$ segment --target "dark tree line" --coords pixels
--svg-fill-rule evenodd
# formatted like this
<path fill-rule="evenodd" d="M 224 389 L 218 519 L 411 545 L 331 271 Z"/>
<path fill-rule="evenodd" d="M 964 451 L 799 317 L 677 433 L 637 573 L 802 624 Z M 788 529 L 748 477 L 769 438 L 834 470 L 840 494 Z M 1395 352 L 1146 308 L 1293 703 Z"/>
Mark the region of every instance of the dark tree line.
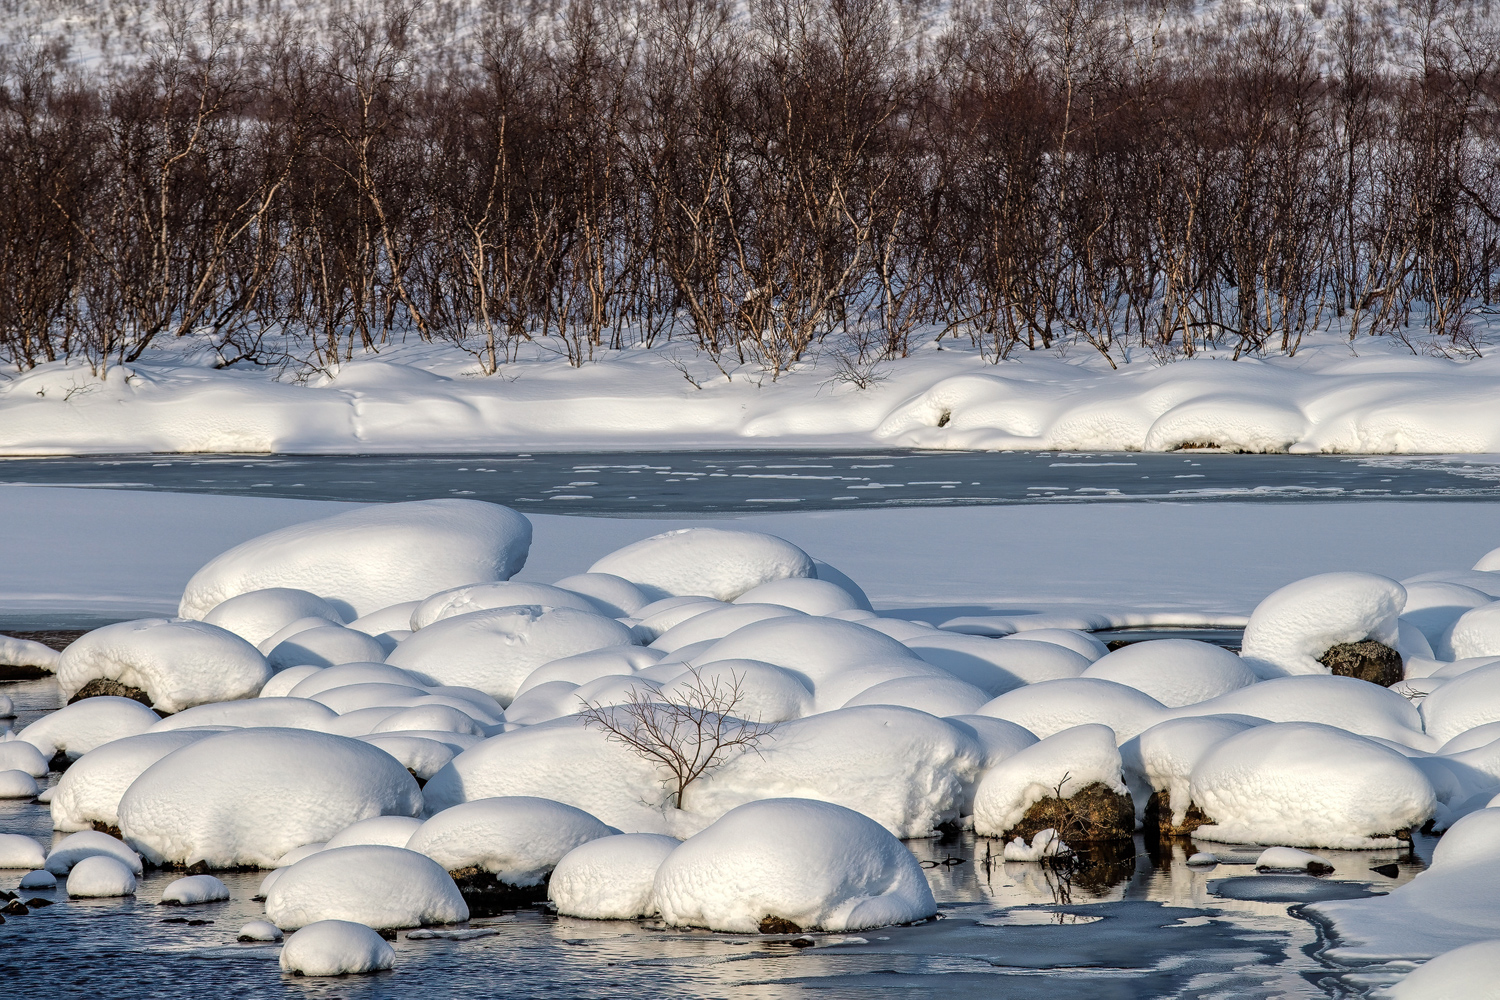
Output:
<path fill-rule="evenodd" d="M 249 42 L 210 12 L 168 18 L 132 58 L 90 68 L 54 45 L 0 51 L 0 358 L 23 369 L 56 358 L 85 358 L 97 368 L 132 360 L 153 344 L 191 333 L 217 344 L 221 362 L 333 364 L 353 351 L 411 337 L 457 342 L 493 373 L 529 339 L 584 363 L 599 349 L 685 338 L 723 365 L 753 362 L 779 374 L 831 335 L 855 365 L 906 354 L 919 327 L 975 341 L 989 356 L 1077 341 L 1114 360 L 1126 343 L 1174 357 L 1212 346 L 1293 354 L 1310 328 L 1340 318 L 1351 336 L 1388 335 L 1465 352 L 1500 280 L 1500 14 L 1461 0 L 1416 0 L 1383 16 L 1354 0 L 1316 20 L 1279 6 L 1233 8 L 1188 30 L 1168 30 L 1168 11 L 1130 0 L 979 0 L 959 5 L 941 30 L 924 32 L 882 0 L 576 0 L 498 6 L 438 47 L 414 45 L 413 11 L 337 15 L 321 33 L 271 25 Z"/>

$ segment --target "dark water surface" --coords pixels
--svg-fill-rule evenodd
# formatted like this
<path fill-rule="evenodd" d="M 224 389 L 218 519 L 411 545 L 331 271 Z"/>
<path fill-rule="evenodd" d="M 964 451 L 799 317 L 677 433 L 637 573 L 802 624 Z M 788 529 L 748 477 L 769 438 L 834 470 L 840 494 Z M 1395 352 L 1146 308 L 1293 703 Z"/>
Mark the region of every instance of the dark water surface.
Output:
<path fill-rule="evenodd" d="M 368 456 L 154 455 L 0 459 L 0 483 L 81 486 L 372 502 L 463 496 L 535 510 L 603 514 L 825 510 L 871 507 L 1122 501 L 1244 501 L 1500 499 L 1500 456 L 1437 457 L 1242 455 L 1211 453 L 1057 453 L 717 451 L 713 452 Z"/>
<path fill-rule="evenodd" d="M 1077 870 L 1063 875 L 1037 865 L 985 861 L 1001 849 L 999 841 L 958 834 L 906 843 L 924 865 L 941 908 L 940 919 L 920 925 L 838 935 L 762 936 L 671 930 L 646 922 L 600 922 L 561 918 L 536 908 L 484 919 L 425 940 L 403 931 L 393 943 L 399 957 L 393 971 L 369 976 L 309 980 L 280 973 L 279 946 L 236 942 L 238 928 L 264 913 L 252 899 L 263 873 L 225 873 L 231 901 L 183 908 L 155 906 L 165 886 L 181 873 L 147 872 L 134 898 L 73 901 L 61 889 L 21 894 L 56 901 L 0 925 L 0 996 L 22 998 L 151 998 L 208 997 L 370 1000 L 472 997 L 731 998 L 1017 998 L 1021 1000 L 1133 1000 L 1146 997 L 1243 998 L 1358 996 L 1391 977 L 1337 967 L 1321 959 L 1319 930 L 1294 914 L 1299 902 L 1381 893 L 1414 877 L 1435 841 L 1419 836 L 1416 853 L 1324 851 L 1337 868 L 1329 878 L 1255 874 L 1256 848 L 1183 841 L 1161 847 L 1141 840 L 1112 854 L 1091 853 Z M 47 807 L 36 802 L 0 802 L 0 832 L 28 834 L 48 844 L 53 836 Z M 49 679 L 0 685 L 17 703 L 20 727 L 58 706 L 57 684 Z M 1226 862 L 1208 870 L 1186 866 L 1193 850 L 1211 850 Z M 21 871 L 0 871 L 0 888 L 15 890 Z M 1400 865 L 1396 879 L 1369 869 L 1392 860 Z"/>

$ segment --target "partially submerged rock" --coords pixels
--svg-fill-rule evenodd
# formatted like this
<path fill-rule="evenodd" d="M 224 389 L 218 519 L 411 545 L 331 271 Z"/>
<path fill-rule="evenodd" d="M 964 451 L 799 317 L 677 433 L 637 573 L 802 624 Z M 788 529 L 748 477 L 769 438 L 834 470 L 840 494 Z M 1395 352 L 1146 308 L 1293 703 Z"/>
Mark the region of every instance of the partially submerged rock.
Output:
<path fill-rule="evenodd" d="M 93 678 L 68 699 L 68 705 L 84 699 L 99 696 L 111 696 L 128 698 L 149 706 L 153 703 L 150 695 L 143 689 L 130 686 L 109 678 Z"/>
<path fill-rule="evenodd" d="M 1212 823 L 1212 819 L 1195 804 L 1190 804 L 1181 822 L 1174 822 L 1173 812 L 1169 805 L 1163 801 L 1162 792 L 1153 791 L 1146 803 L 1142 830 L 1148 835 L 1163 838 L 1189 836 L 1201 826 Z"/>
<path fill-rule="evenodd" d="M 1058 831 L 1066 841 L 1078 843 L 1125 840 L 1132 839 L 1134 832 L 1134 804 L 1128 792 L 1122 793 L 1098 781 L 1085 785 L 1067 798 L 1045 797 L 1030 806 L 1020 821 L 1001 835 L 1008 840 L 1019 837 L 1031 840 L 1047 829 Z"/>
<path fill-rule="evenodd" d="M 1328 668 L 1334 675 L 1352 677 L 1387 687 L 1403 679 L 1403 663 L 1401 655 L 1398 651 L 1376 640 L 1366 639 L 1356 642 L 1334 644 L 1317 661 Z"/>

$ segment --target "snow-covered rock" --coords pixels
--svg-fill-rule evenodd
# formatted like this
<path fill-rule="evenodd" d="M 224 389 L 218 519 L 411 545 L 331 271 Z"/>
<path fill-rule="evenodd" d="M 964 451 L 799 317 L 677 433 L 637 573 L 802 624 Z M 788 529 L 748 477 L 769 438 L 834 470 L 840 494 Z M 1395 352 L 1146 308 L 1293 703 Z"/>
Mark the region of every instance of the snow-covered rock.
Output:
<path fill-rule="evenodd" d="M 1341 572 L 1316 575 L 1284 586 L 1263 599 L 1253 612 L 1244 634 L 1241 657 L 1264 677 L 1286 674 L 1327 674 L 1329 669 L 1317 661 L 1331 646 L 1371 639 L 1394 649 L 1398 643 L 1398 618 L 1408 598 L 1403 586 L 1390 578 L 1362 572 Z"/>
<path fill-rule="evenodd" d="M 733 810 L 671 852 L 656 873 L 654 901 L 666 924 L 743 933 L 755 933 L 769 917 L 780 921 L 781 929 L 789 924 L 803 930 L 852 931 L 924 919 L 936 913 L 936 904 L 916 858 L 892 834 L 864 815 L 831 803 L 789 798 L 754 801 Z"/>
<path fill-rule="evenodd" d="M 394 712 L 374 726 L 368 735 L 415 730 L 444 731 L 481 736 L 486 735 L 484 725 L 462 710 L 446 704 L 424 704 L 401 709 Z"/>
<path fill-rule="evenodd" d="M 583 595 L 558 587 L 528 582 L 505 581 L 461 586 L 436 593 L 419 603 L 410 618 L 410 629 L 420 630 L 438 621 L 471 612 L 521 606 L 538 606 L 546 608 L 567 608 L 592 614 L 607 614 L 607 610 Z"/>
<path fill-rule="evenodd" d="M 297 729 L 323 730 L 337 718 L 337 713 L 320 703 L 300 698 L 284 697 L 280 698 L 253 698 L 200 705 L 160 720 L 151 727 L 150 732 L 165 732 L 198 727 L 235 727 L 239 728 L 274 727 Z"/>
<path fill-rule="evenodd" d="M 45 863 L 45 856 L 41 845 L 33 838 L 19 834 L 0 833 L 0 869 L 38 869 Z"/>
<path fill-rule="evenodd" d="M 49 759 L 43 755 L 39 749 L 31 743 L 20 739 L 0 740 L 0 770 L 20 770 L 34 778 L 42 778 L 49 772 Z"/>
<path fill-rule="evenodd" d="M 1422 750 L 1435 750 L 1439 742 L 1422 731 L 1422 719 L 1416 706 L 1397 692 L 1359 679 L 1322 674 L 1282 677 L 1260 682 L 1199 704 L 1171 711 L 1173 717 L 1237 715 L 1277 722 L 1316 722 L 1364 735 L 1385 739 Z"/>
<path fill-rule="evenodd" d="M 24 771 L 18 769 L 0 770 L 0 800 L 15 799 L 33 799 L 39 794 L 40 788 L 35 779 Z"/>
<path fill-rule="evenodd" d="M 424 682 L 413 673 L 382 662 L 343 663 L 340 665 L 307 671 L 285 694 L 291 697 L 311 699 L 320 694 L 337 688 L 370 683 L 393 684 L 416 688 L 425 688 Z M 301 668 L 293 668 L 283 673 L 294 673 Z M 272 683 L 284 675 L 278 673 Z"/>
<path fill-rule="evenodd" d="M 1113 731 L 1106 725 L 1082 724 L 1049 734 L 1033 745 L 1024 748 L 989 769 L 982 775 L 974 792 L 974 831 L 983 836 L 1001 835 L 1015 828 L 1032 806 L 1046 798 L 1068 799 L 1092 784 L 1098 783 L 1121 795 L 1128 791 L 1123 780 L 1121 755 Z"/>
<path fill-rule="evenodd" d="M 55 888 L 57 883 L 56 876 L 44 869 L 31 870 L 24 874 L 18 884 L 18 888 L 25 889 L 47 890 Z"/>
<path fill-rule="evenodd" d="M 1467 610 L 1456 619 L 1442 635 L 1436 645 L 1436 652 L 1441 658 L 1453 660 L 1500 654 L 1500 600 Z"/>
<path fill-rule="evenodd" d="M 266 917 L 285 931 L 328 919 L 352 920 L 373 928 L 397 928 L 461 922 L 469 919 L 469 910 L 452 879 L 444 869 L 423 854 L 402 848 L 380 845 L 362 845 L 322 850 L 284 869 L 266 894 Z"/>
<path fill-rule="evenodd" d="M 1234 653 L 1210 643 L 1185 639 L 1160 639 L 1129 644 L 1098 659 L 1081 675 L 1112 681 L 1140 690 L 1169 708 L 1193 705 L 1254 683 L 1258 676 Z"/>
<path fill-rule="evenodd" d="M 759 621 L 802 616 L 803 612 L 787 607 L 771 604 L 738 603 L 726 605 L 692 617 L 666 630 L 650 643 L 651 647 L 668 652 L 679 651 L 694 643 L 720 639 L 742 627 Z"/>
<path fill-rule="evenodd" d="M 650 598 L 631 582 L 621 577 L 605 573 L 584 573 L 570 576 L 554 582 L 552 586 L 587 597 L 605 613 L 613 617 L 622 618 L 633 615 L 650 602 Z"/>
<path fill-rule="evenodd" d="M 827 615 L 842 611 L 857 610 L 872 611 L 868 600 L 862 592 L 857 594 L 827 580 L 802 577 L 791 577 L 759 585 L 733 599 L 736 604 L 758 603 L 780 605 L 812 615 Z"/>
<path fill-rule="evenodd" d="M 246 923 L 239 929 L 237 940 L 244 942 L 277 942 L 283 940 L 283 933 L 270 922 L 262 920 L 255 920 Z"/>
<path fill-rule="evenodd" d="M 807 687 L 792 673 L 767 663 L 742 658 L 709 662 L 697 667 L 685 669 L 675 678 L 661 686 L 661 696 L 668 701 L 688 704 L 693 696 L 717 690 L 724 693 L 735 692 L 733 715 L 752 722 L 775 723 L 803 717 L 813 710 L 813 697 Z"/>
<path fill-rule="evenodd" d="M 326 841 L 323 849 L 332 849 L 345 846 L 378 845 L 405 847 L 413 834 L 422 826 L 422 821 L 414 817 L 398 816 L 379 816 L 363 820 L 350 825 Z"/>
<path fill-rule="evenodd" d="M 1067 647 L 1053 643 L 991 638 L 932 630 L 924 630 L 900 641 L 924 660 L 985 691 L 993 697 L 1028 684 L 1081 676 L 1091 663 L 1087 657 Z"/>
<path fill-rule="evenodd" d="M 1166 720 L 1150 728 L 1120 746 L 1126 781 L 1131 788 L 1138 816 L 1142 815 L 1153 792 L 1166 794 L 1172 827 L 1182 827 L 1191 804 L 1191 776 L 1193 768 L 1207 751 L 1224 740 L 1254 726 L 1257 722 L 1230 716 L 1204 716 Z"/>
<path fill-rule="evenodd" d="M 97 747 L 116 739 L 144 732 L 160 721 L 160 717 L 148 707 L 128 698 L 108 696 L 85 699 L 44 716 L 21 730 L 18 738 L 32 744 L 48 761 L 60 751 L 75 760 Z"/>
<path fill-rule="evenodd" d="M 235 633 L 205 622 L 170 619 L 144 619 L 113 624 L 91 631 L 70 644 L 59 659 L 57 677 L 63 698 L 70 698 L 93 679 L 111 680 L 147 692 L 156 708 L 164 712 L 176 712 L 205 703 L 254 697 L 272 674 L 271 666 L 255 647 Z"/>
<path fill-rule="evenodd" d="M 500 881 L 519 888 L 539 885 L 563 856 L 581 844 L 619 832 L 582 810 L 553 800 L 527 796 L 511 796 L 474 800 L 449 807 L 429 818 L 411 837 L 405 847 L 434 859 L 447 872 L 474 867 L 493 875 Z"/>
<path fill-rule="evenodd" d="M 134 895 L 136 888 L 136 877 L 130 868 L 115 858 L 105 855 L 93 855 L 82 859 L 70 869 L 65 889 L 71 898 L 103 898 Z"/>
<path fill-rule="evenodd" d="M 87 830 L 71 834 L 55 845 L 47 856 L 44 867 L 56 876 L 66 875 L 77 864 L 85 858 L 102 855 L 114 858 L 136 874 L 140 874 L 143 868 L 140 856 L 119 840 L 99 831 Z"/>
<path fill-rule="evenodd" d="M 924 677 L 903 677 L 884 681 L 867 688 L 847 701 L 843 707 L 854 707 L 866 705 L 887 705 L 911 708 L 940 717 L 975 713 L 978 708 L 991 700 L 989 693 L 955 677 L 940 678 Z"/>
<path fill-rule="evenodd" d="M 604 676 L 633 674 L 662 660 L 664 651 L 633 645 L 615 645 L 546 662 L 535 669 L 517 687 L 518 696 L 543 683 L 562 681 L 580 685 Z"/>
<path fill-rule="evenodd" d="M 212 869 L 249 865 L 266 867 L 298 845 L 322 841 L 357 821 L 379 815 L 416 815 L 422 808 L 422 795 L 414 779 L 394 757 L 362 741 L 304 730 L 261 728 L 223 732 L 183 747 L 150 766 L 128 789 L 119 804 L 120 829 L 127 841 L 155 863 L 203 863 Z"/>
<path fill-rule="evenodd" d="M 366 614 L 348 623 L 348 627 L 378 638 L 400 634 L 401 638 L 410 633 L 410 618 L 422 601 L 408 601 L 391 605 Z"/>
<path fill-rule="evenodd" d="M 369 973 L 390 969 L 395 965 L 395 951 L 376 932 L 363 924 L 344 920 L 328 919 L 304 926 L 285 941 L 279 961 L 282 971 L 296 975 L 319 977 Z"/>
<path fill-rule="evenodd" d="M 1079 653 L 1091 662 L 1096 662 L 1111 651 L 1106 644 L 1091 634 L 1074 629 L 1054 628 L 1036 628 L 1014 633 L 1005 638 L 1014 641 L 1046 642 L 1055 645 L 1060 645 Z"/>
<path fill-rule="evenodd" d="M 1488 593 L 1456 583 L 1433 581 L 1421 583 L 1406 583 L 1407 599 L 1401 614 L 1401 620 L 1419 629 L 1435 650 L 1439 648 L 1441 638 L 1450 626 L 1466 611 L 1491 603 L 1494 599 Z"/>
<path fill-rule="evenodd" d="M 856 810 L 901 837 L 929 837 L 940 824 L 956 821 L 978 774 L 984 751 L 965 731 L 921 711 L 881 705 L 842 709 L 784 723 L 759 744 L 757 752 L 741 753 L 687 787 L 683 808 L 700 822 L 712 821 L 745 802 L 780 797 L 818 799 Z"/>
<path fill-rule="evenodd" d="M 1110 727 L 1121 742 L 1131 738 L 1170 715 L 1161 703 L 1135 688 L 1104 679 L 1078 677 L 1040 682 L 1012 690 L 981 706 L 973 713 L 1008 720 L 1021 726 L 1043 739 L 1072 727 L 1095 723 Z"/>
<path fill-rule="evenodd" d="M 758 586 L 781 579 L 816 577 L 814 562 L 801 548 L 774 536 L 752 531 L 715 528 L 687 528 L 661 534 L 627 545 L 593 563 L 589 573 L 608 573 L 630 581 L 650 598 L 701 594 L 727 602 Z"/>
<path fill-rule="evenodd" d="M 646 642 L 652 641 L 671 627 L 696 615 L 726 606 L 727 602 L 704 596 L 688 595 L 660 599 L 640 608 L 633 616 L 633 630 Z"/>
<path fill-rule="evenodd" d="M 1469 671 L 1451 679 L 1429 694 L 1421 703 L 1420 710 L 1428 734 L 1445 743 L 1466 731 L 1488 723 L 1500 722 L 1500 662 Z"/>
<path fill-rule="evenodd" d="M 388 753 L 397 760 L 420 781 L 428 780 L 450 762 L 459 751 L 445 743 L 429 737 L 411 735 L 410 731 L 402 731 L 362 735 L 357 738 Z"/>
<path fill-rule="evenodd" d="M 1058 835 L 1055 829 L 1049 828 L 1036 832 L 1029 845 L 1023 837 L 1016 837 L 1004 846 L 1002 857 L 1006 862 L 1035 862 L 1072 853 L 1071 849 Z"/>
<path fill-rule="evenodd" d="M 55 671 L 59 656 L 58 652 L 42 643 L 0 634 L 0 665 L 7 666 L 35 667 L 50 671 Z"/>
<path fill-rule="evenodd" d="M 1255 865 L 1258 870 L 1308 871 L 1315 873 L 1326 873 L 1334 871 L 1334 866 L 1324 857 L 1294 848 L 1283 846 L 1276 846 L 1265 849 L 1257 858 Z"/>
<path fill-rule="evenodd" d="M 660 865 L 681 842 L 672 837 L 650 834 L 618 834 L 592 840 L 572 849 L 559 860 L 548 883 L 548 893 L 560 915 L 603 920 L 626 920 L 654 914 L 653 884 Z"/>
<path fill-rule="evenodd" d="M 387 654 L 387 648 L 375 638 L 361 631 L 330 623 L 325 625 L 302 630 L 282 640 L 269 650 L 267 658 L 272 668 L 277 671 L 299 666 L 311 665 L 323 667 L 349 663 L 378 662 Z"/>
<path fill-rule="evenodd" d="M 1419 768 L 1397 751 L 1344 730 L 1325 725 L 1301 722 L 1260 725 L 1218 742 L 1201 757 L 1191 773 L 1191 798 L 1214 822 L 1198 828 L 1194 835 L 1207 840 L 1274 845 L 1358 849 L 1400 846 L 1396 833 L 1420 825 L 1433 815 L 1437 800 L 1431 784 Z"/>
<path fill-rule="evenodd" d="M 167 905 L 196 905 L 227 900 L 231 897 L 228 887 L 219 879 L 211 875 L 201 874 L 173 880 L 163 891 L 160 903 Z"/>
<path fill-rule="evenodd" d="M 121 798 L 129 787 L 147 768 L 174 751 L 213 734 L 213 730 L 181 730 L 169 732 L 142 733 L 106 743 L 85 755 L 64 772 L 54 789 L 50 809 L 54 830 L 74 831 L 94 829 L 95 824 L 118 828 L 118 806 Z"/>
<path fill-rule="evenodd" d="M 1500 939 L 1472 943 L 1436 956 L 1384 992 L 1386 1000 L 1497 1000 L 1500 996 Z"/>
<path fill-rule="evenodd" d="M 340 611 L 322 598 L 305 590 L 282 587 L 274 587 L 239 594 L 215 606 L 203 616 L 203 621 L 231 631 L 256 647 L 292 622 L 311 617 L 322 618 L 331 623 L 342 625 L 347 621 Z"/>
<path fill-rule="evenodd" d="M 521 682 L 539 666 L 553 660 L 606 647 L 632 645 L 635 638 L 626 626 L 603 616 L 567 608 L 546 609 L 530 605 L 471 612 L 434 623 L 407 638 L 385 659 L 389 664 L 408 670 L 428 683 L 474 687 L 507 705 L 515 696 Z"/>
<path fill-rule="evenodd" d="M 421 600 L 438 591 L 466 584 L 507 579 L 524 565 L 531 539 L 531 524 L 517 512 L 498 505 L 463 499 L 437 499 L 369 506 L 272 531 L 227 550 L 194 574 L 184 592 L 179 613 L 186 618 L 201 618 L 224 601 L 250 591 L 278 587 L 301 589 L 318 595 L 353 618 L 405 601 Z"/>

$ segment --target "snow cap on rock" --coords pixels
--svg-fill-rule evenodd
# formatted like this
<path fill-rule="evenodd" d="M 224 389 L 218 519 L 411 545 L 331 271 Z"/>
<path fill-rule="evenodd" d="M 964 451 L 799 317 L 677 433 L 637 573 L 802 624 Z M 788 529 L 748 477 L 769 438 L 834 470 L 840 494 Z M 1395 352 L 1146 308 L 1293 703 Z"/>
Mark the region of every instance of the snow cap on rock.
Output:
<path fill-rule="evenodd" d="M 66 890 L 70 897 L 102 898 L 134 895 L 136 888 L 136 877 L 132 870 L 116 858 L 106 855 L 92 855 L 79 861 L 68 874 Z"/>
<path fill-rule="evenodd" d="M 306 976 L 335 976 L 370 973 L 392 968 L 395 962 L 395 950 L 373 930 L 362 924 L 344 920 L 328 919 L 306 925 L 288 938 L 281 952 L 279 963 L 284 972 Z"/>
<path fill-rule="evenodd" d="M 66 875 L 79 863 L 86 858 L 103 855 L 113 858 L 138 875 L 143 871 L 141 858 L 129 847 L 117 839 L 99 831 L 87 830 L 71 834 L 55 845 L 46 859 L 45 866 L 48 871 L 57 876 Z"/>
<path fill-rule="evenodd" d="M 256 647 L 293 621 L 310 617 L 321 617 L 334 624 L 345 624 L 346 620 L 340 610 L 322 598 L 305 590 L 282 587 L 273 587 L 239 594 L 215 606 L 204 615 L 203 621 L 231 631 Z"/>
<path fill-rule="evenodd" d="M 861 591 L 856 594 L 835 583 L 822 579 L 802 577 L 790 577 L 757 586 L 733 599 L 736 604 L 758 603 L 784 606 L 812 615 L 827 615 L 842 611 L 857 610 L 872 611 L 868 598 Z"/>
<path fill-rule="evenodd" d="M 68 768 L 55 786 L 50 808 L 54 829 L 67 832 L 94 829 L 96 824 L 111 827 L 119 826 L 118 807 L 120 799 L 139 775 L 156 762 L 176 750 L 214 734 L 212 730 L 193 729 L 165 732 L 149 732 L 114 740 L 95 749 Z"/>
<path fill-rule="evenodd" d="M 176 712 L 205 703 L 254 697 L 272 674 L 272 668 L 256 648 L 235 633 L 205 622 L 174 619 L 144 619 L 105 626 L 87 633 L 69 645 L 59 660 L 57 677 L 63 699 L 70 698 L 92 680 L 109 680 L 147 692 L 156 708 L 164 712 Z"/>
<path fill-rule="evenodd" d="M 284 869 L 266 893 L 266 917 L 285 931 L 328 919 L 349 920 L 374 928 L 398 928 L 462 922 L 469 918 L 468 908 L 448 872 L 427 857 L 411 850 L 381 845 L 364 845 L 322 850 Z"/>
<path fill-rule="evenodd" d="M 1398 645 L 1397 620 L 1407 600 L 1404 586 L 1387 577 L 1361 572 L 1337 572 L 1313 576 L 1288 584 L 1264 598 L 1252 613 L 1244 634 L 1241 656 L 1253 668 L 1265 676 L 1329 673 L 1329 669 L 1317 660 L 1333 646 L 1370 639 L 1395 649 Z"/>
<path fill-rule="evenodd" d="M 21 730 L 18 738 L 30 743 L 48 760 L 60 751 L 73 760 L 110 741 L 144 732 L 162 719 L 149 708 L 134 699 L 112 696 L 98 696 L 84 699 L 44 716 Z"/>
<path fill-rule="evenodd" d="M 17 769 L 0 770 L 0 800 L 19 799 L 32 799 L 39 795 L 40 789 L 35 779 L 24 771 Z"/>
<path fill-rule="evenodd" d="M 19 834 L 0 833 L 0 869 L 36 869 L 43 865 L 45 858 L 42 846 L 33 838 Z"/>
<path fill-rule="evenodd" d="M 656 875 L 663 861 L 681 842 L 669 836 L 649 834 L 619 834 L 589 841 L 569 851 L 557 864 L 548 883 L 548 892 L 560 915 L 591 919 L 626 920 L 654 914 L 653 887 Z"/>
<path fill-rule="evenodd" d="M 1170 638 L 1131 643 L 1096 660 L 1082 675 L 1112 681 L 1136 688 L 1170 708 L 1196 704 L 1254 683 L 1258 676 L 1233 652 L 1207 642 Z"/>
<path fill-rule="evenodd" d="M 651 598 L 700 594 L 728 602 L 757 586 L 787 578 L 817 576 L 813 560 L 800 548 L 775 536 L 754 531 L 714 528 L 686 528 L 664 533 L 624 546 L 591 565 L 589 573 L 608 573 L 628 580 Z"/>
<path fill-rule="evenodd" d="M 494 874 L 500 881 L 518 887 L 538 886 L 562 857 L 581 844 L 619 832 L 580 809 L 553 800 L 528 796 L 510 796 L 475 800 L 455 805 L 435 814 L 411 835 L 406 848 L 431 858 L 447 871 L 473 867 Z"/>
<path fill-rule="evenodd" d="M 219 879 L 211 875 L 201 874 L 177 879 L 168 885 L 163 891 L 161 903 L 167 905 L 195 905 L 228 900 L 231 896 L 228 887 Z"/>
<path fill-rule="evenodd" d="M 618 618 L 629 617 L 651 601 L 638 587 L 621 577 L 605 573 L 581 573 L 553 582 L 554 586 L 589 598 L 606 613 Z"/>
<path fill-rule="evenodd" d="M 491 583 L 471 584 L 438 592 L 420 602 L 410 616 L 409 625 L 412 630 L 420 630 L 438 621 L 471 612 L 519 606 L 538 606 L 546 608 L 568 608 L 593 614 L 606 614 L 605 610 L 587 597 L 558 587 L 528 582 L 504 581 Z"/>
<path fill-rule="evenodd" d="M 1070 798 L 1093 783 L 1099 783 L 1120 794 L 1127 792 L 1122 773 L 1122 761 L 1114 733 L 1107 725 L 1085 724 L 1062 730 L 1020 750 L 983 773 L 974 792 L 974 827 L 977 834 L 988 836 L 1001 835 L 1016 827 L 1033 805 L 1048 797 Z"/>

